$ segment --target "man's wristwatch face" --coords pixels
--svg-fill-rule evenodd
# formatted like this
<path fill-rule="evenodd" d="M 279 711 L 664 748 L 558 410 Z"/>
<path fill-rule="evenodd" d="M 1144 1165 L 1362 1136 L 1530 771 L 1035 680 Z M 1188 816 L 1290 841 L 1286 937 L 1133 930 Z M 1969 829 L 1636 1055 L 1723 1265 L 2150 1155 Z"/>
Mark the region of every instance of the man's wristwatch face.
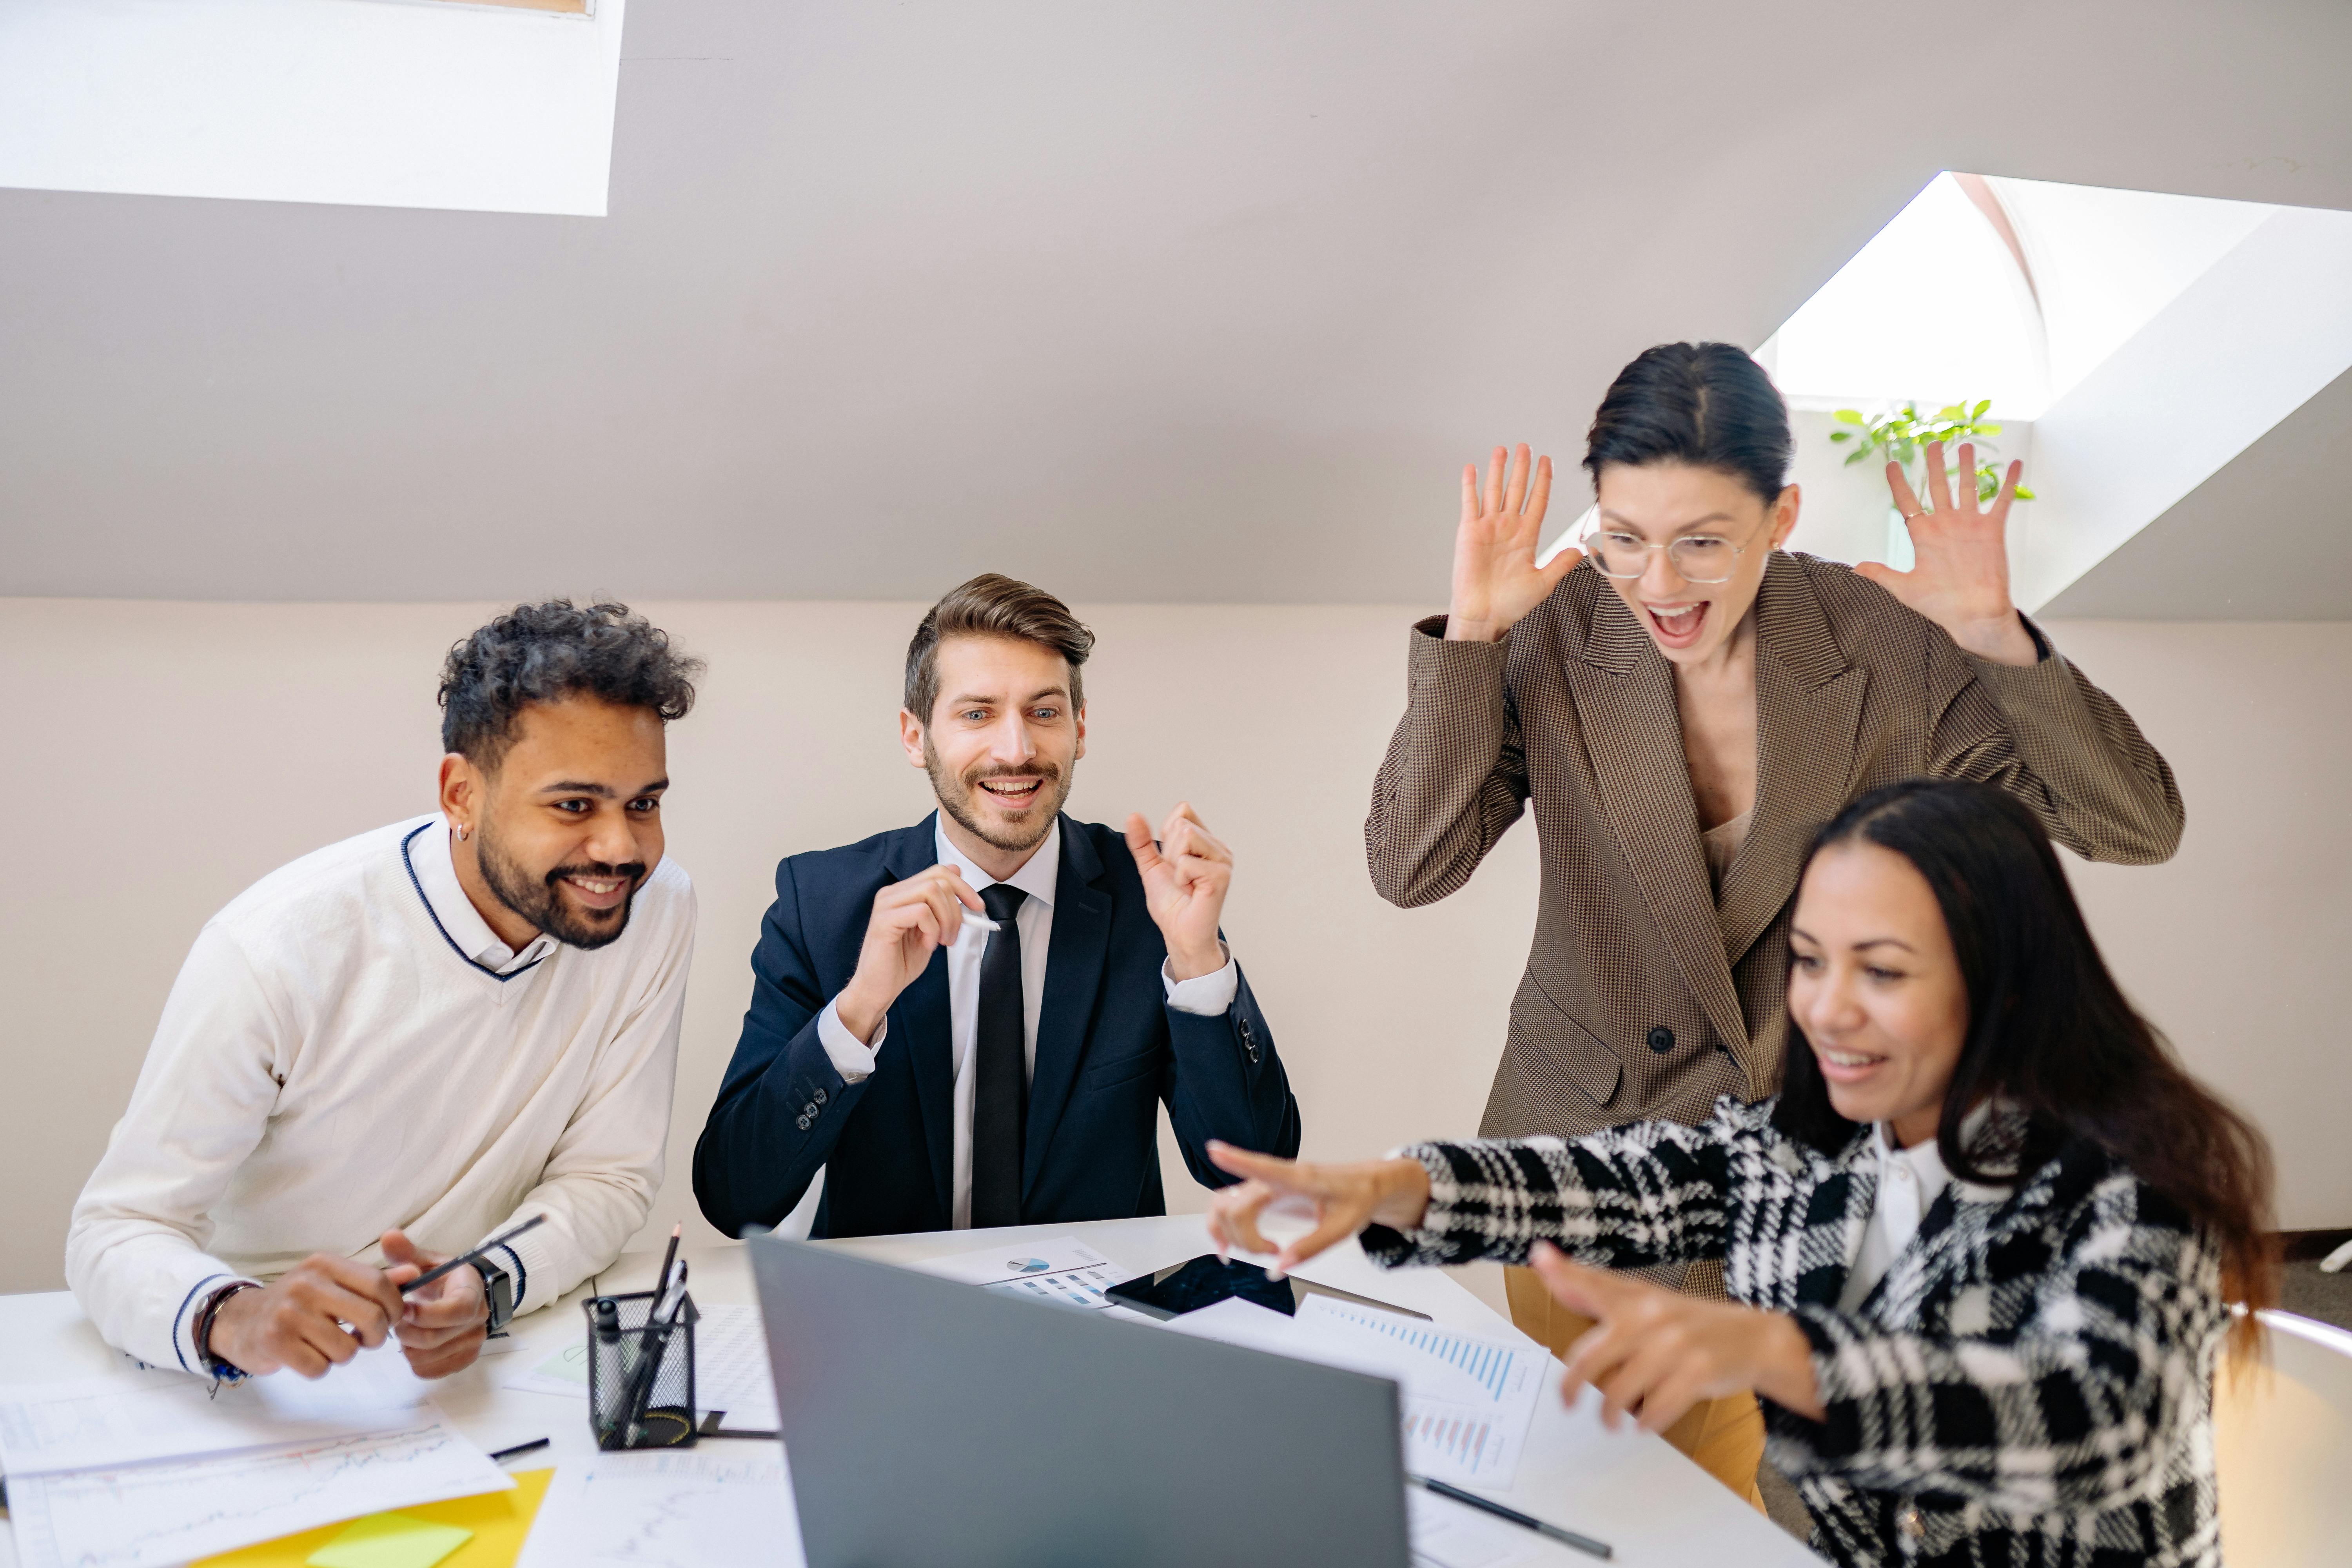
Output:
<path fill-rule="evenodd" d="M 513 1314 L 513 1289 L 511 1277 L 502 1268 L 486 1259 L 473 1259 L 471 1265 L 482 1278 L 488 1311 L 487 1331 L 495 1333 L 504 1330 Z"/>

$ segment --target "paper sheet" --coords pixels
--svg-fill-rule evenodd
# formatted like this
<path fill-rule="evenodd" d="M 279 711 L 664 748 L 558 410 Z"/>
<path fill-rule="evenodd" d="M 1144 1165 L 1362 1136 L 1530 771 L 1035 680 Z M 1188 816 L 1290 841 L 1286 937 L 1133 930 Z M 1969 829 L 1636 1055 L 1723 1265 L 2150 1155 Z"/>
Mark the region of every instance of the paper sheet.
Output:
<path fill-rule="evenodd" d="M 1063 1306 L 1099 1310 L 1112 1305 L 1102 1293 L 1129 1277 L 1076 1237 L 1066 1236 L 1040 1243 L 983 1248 L 912 1265 L 919 1270 L 1025 1299 Z"/>
<path fill-rule="evenodd" d="M 20 1568 L 157 1568 L 378 1511 L 512 1488 L 513 1482 L 477 1447 L 436 1422 L 397 1432 L 358 1435 L 247 1453 L 47 1475 L 9 1477 L 9 1505 Z"/>
<path fill-rule="evenodd" d="M 404 1512 L 394 1511 L 367 1516 L 341 1528 L 331 1539 L 305 1558 L 306 1568 L 433 1568 L 471 1539 L 472 1531 L 465 1527 L 433 1522 Z"/>
<path fill-rule="evenodd" d="M 551 1467 L 513 1473 L 514 1489 L 413 1506 L 403 1510 L 411 1516 L 472 1531 L 472 1538 L 444 1562 L 443 1568 L 513 1568 L 553 1471 Z M 342 1531 L 342 1524 L 331 1524 L 200 1560 L 189 1568 L 306 1568 L 310 1554 Z"/>
<path fill-rule="evenodd" d="M 1312 1295 L 1291 1318 L 1236 1297 L 1169 1321 L 1168 1330 L 1386 1377 L 1399 1384 L 1407 1468 L 1450 1481 L 1499 1489 L 1511 1486 L 1536 1404 L 1546 1383 L 1544 1352 L 1525 1343 L 1445 1328 L 1429 1321 Z"/>
<path fill-rule="evenodd" d="M 729 1428 L 776 1429 L 778 1417 L 762 1321 L 757 1307 L 729 1305 L 704 1308 L 698 1303 L 698 1320 L 695 1328 L 696 1397 L 699 1409 L 726 1411 L 725 1424 Z M 503 1387 L 585 1399 L 588 1392 L 585 1331 L 570 1343 L 503 1378 Z"/>
<path fill-rule="evenodd" d="M 0 1470 L 13 1477 L 237 1451 L 415 1425 L 428 1385 L 413 1373 L 396 1346 L 388 1342 L 314 1382 L 286 1373 L 214 1389 L 208 1379 L 153 1371 L 13 1388 L 0 1401 Z"/>
<path fill-rule="evenodd" d="M 602 1454 L 582 1462 L 561 1464 L 518 1568 L 781 1568 L 803 1563 L 795 1507 L 779 1446 L 731 1441 L 692 1449 Z"/>
<path fill-rule="evenodd" d="M 1417 1488 L 1409 1488 L 1406 1496 L 1410 1541 L 1415 1568 L 1502 1568 L 1533 1556 L 1538 1538 L 1508 1524 L 1486 1519 L 1463 1506 L 1441 1500 Z"/>

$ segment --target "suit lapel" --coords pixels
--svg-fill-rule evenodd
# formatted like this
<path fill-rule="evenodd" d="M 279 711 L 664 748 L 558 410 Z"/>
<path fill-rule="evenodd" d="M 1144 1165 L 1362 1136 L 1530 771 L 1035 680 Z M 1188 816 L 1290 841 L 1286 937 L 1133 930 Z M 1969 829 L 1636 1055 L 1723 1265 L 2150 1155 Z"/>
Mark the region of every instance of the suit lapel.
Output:
<path fill-rule="evenodd" d="M 942 1216 L 952 1214 L 953 1099 L 952 1024 L 945 949 L 935 951 L 924 970 L 900 994 L 889 1010 L 892 1037 L 902 1040 L 914 1075 L 928 1156 Z M 885 857 L 885 866 L 891 881 L 906 879 L 937 863 L 935 815 L 898 835 Z"/>
<path fill-rule="evenodd" d="M 1613 591 L 1600 590 L 1580 657 L 1564 661 L 1604 811 L 1653 917 L 1675 954 L 1685 979 L 1721 1037 L 1736 1046 L 1747 1044 L 1746 1026 L 1716 916 L 1714 893 L 1701 847 L 1671 667 Z"/>
<path fill-rule="evenodd" d="M 1107 960 L 1112 906 L 1106 871 L 1085 829 L 1065 817 L 1044 997 L 1039 1021 L 1024 1132 L 1024 1196 L 1034 1193 L 1045 1157 L 1074 1086 Z"/>
<path fill-rule="evenodd" d="M 1812 835 L 1846 803 L 1867 679 L 1864 669 L 1848 667 L 1800 564 L 1778 551 L 1771 557 L 1757 604 L 1758 798 L 1748 838 L 1724 879 L 1717 909 L 1720 944 L 1728 963 L 1738 963 L 1787 903 Z"/>

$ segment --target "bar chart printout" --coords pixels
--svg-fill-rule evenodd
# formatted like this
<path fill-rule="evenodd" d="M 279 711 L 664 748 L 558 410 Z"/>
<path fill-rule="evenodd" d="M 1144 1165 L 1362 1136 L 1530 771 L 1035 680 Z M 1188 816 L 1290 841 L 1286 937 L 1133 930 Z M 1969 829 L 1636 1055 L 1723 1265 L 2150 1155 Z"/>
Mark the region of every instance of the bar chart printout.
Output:
<path fill-rule="evenodd" d="M 1545 1378 L 1546 1354 L 1530 1345 L 1447 1328 L 1436 1323 L 1318 1295 L 1302 1302 L 1294 1320 L 1302 1330 L 1378 1363 L 1399 1382 L 1408 1463 L 1423 1474 L 1502 1489 L 1510 1486 Z"/>

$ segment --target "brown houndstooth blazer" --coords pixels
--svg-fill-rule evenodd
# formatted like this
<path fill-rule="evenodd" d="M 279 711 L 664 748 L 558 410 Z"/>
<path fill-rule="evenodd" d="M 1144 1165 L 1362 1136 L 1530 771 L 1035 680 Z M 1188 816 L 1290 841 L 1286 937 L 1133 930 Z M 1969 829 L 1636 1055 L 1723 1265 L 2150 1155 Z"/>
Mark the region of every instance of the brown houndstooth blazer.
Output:
<path fill-rule="evenodd" d="M 2183 805 L 2168 767 L 2121 707 L 2053 651 L 2028 668 L 1992 664 L 1963 653 L 1940 628 L 1843 564 L 1775 552 L 1756 602 L 1759 787 L 1750 830 L 1717 897 L 1703 855 L 1670 665 L 1603 577 L 1581 564 L 1499 645 L 1443 641 L 1443 616 L 1412 631 L 1407 707 L 1377 776 L 1365 835 L 1372 880 L 1382 896 L 1403 907 L 1430 903 L 1457 889 L 1532 799 L 1543 860 L 1537 932 L 1481 1128 L 1482 1136 L 1578 1135 L 1647 1117 L 1697 1124 L 1724 1092 L 1752 1101 L 1777 1089 L 1786 1023 L 1787 926 L 1801 858 L 1818 826 L 1868 789 L 1919 774 L 1995 782 L 2032 806 L 2055 840 L 2093 859 L 2150 864 L 2172 854 L 2183 826 Z"/>

